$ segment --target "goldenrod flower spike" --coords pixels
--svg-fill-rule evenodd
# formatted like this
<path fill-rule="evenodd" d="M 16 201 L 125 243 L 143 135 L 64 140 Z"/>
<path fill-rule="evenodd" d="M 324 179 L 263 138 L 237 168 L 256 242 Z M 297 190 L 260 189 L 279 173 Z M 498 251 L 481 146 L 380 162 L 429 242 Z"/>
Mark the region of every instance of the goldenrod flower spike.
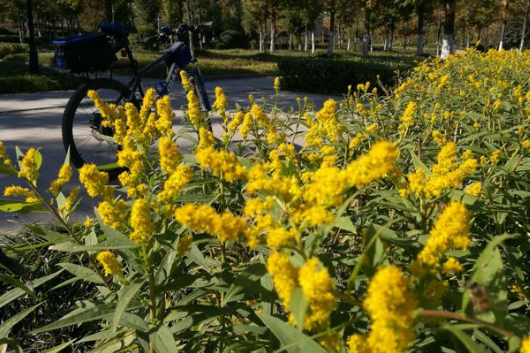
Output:
<path fill-rule="evenodd" d="M 52 194 L 52 195 L 57 196 L 60 191 L 65 184 L 71 179 L 73 172 L 72 167 L 68 164 L 64 164 L 59 171 L 57 179 L 52 182 L 49 188 L 49 189 Z"/>
<path fill-rule="evenodd" d="M 98 254 L 96 258 L 98 262 L 102 265 L 105 275 L 110 276 L 122 276 L 123 270 L 121 263 L 117 258 L 115 254 L 109 251 L 103 251 Z"/>

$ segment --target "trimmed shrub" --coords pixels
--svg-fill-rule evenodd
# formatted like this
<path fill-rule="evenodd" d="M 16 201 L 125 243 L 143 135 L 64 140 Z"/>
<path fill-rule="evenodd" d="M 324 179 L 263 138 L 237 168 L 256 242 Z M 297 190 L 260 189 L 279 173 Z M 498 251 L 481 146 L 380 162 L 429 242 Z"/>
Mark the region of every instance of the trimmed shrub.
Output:
<path fill-rule="evenodd" d="M 301 90 L 309 92 L 332 93 L 342 93 L 346 92 L 349 85 L 355 86 L 360 83 L 364 83 L 368 81 L 374 83 L 378 80 L 386 86 L 394 85 L 398 79 L 397 71 L 408 71 L 411 66 L 403 64 L 391 65 L 383 63 L 363 61 L 343 60 L 324 58 L 309 58 L 305 59 L 295 58 L 285 58 L 278 62 L 279 73 L 282 78 L 282 89 L 295 90 Z"/>
<path fill-rule="evenodd" d="M 7 56 L 12 54 L 16 54 L 25 53 L 29 50 L 27 45 L 26 44 L 6 43 L 0 43 L 0 59 L 2 59 Z"/>
<path fill-rule="evenodd" d="M 249 41 L 247 37 L 243 34 L 238 31 L 234 30 L 227 30 L 222 32 L 219 38 L 219 41 L 217 45 L 217 49 L 232 49 L 241 48 L 245 49 L 249 47 Z"/>

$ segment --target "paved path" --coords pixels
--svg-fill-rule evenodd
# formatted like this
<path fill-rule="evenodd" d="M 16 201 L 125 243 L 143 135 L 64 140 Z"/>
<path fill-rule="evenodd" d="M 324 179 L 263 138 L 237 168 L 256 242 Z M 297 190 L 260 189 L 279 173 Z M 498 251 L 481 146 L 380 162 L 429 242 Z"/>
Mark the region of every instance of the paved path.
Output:
<path fill-rule="evenodd" d="M 52 92 L 25 94 L 0 95 L 0 141 L 5 143 L 13 159 L 15 145 L 24 150 L 30 147 L 40 147 L 44 161 L 41 171 L 41 188 L 46 188 L 53 179 L 64 160 L 65 156 L 61 138 L 61 120 L 64 107 L 73 91 L 66 92 Z M 274 96 L 273 83 L 273 77 L 262 77 L 258 78 L 230 79 L 217 80 L 206 84 L 210 95 L 210 100 L 214 99 L 213 91 L 216 85 L 223 88 L 232 106 L 236 103 L 243 105 L 248 105 L 247 96 L 252 93 L 256 99 L 264 97 L 270 100 Z M 16 232 L 20 227 L 21 223 L 31 223 L 37 221 L 52 219 L 49 215 L 14 216 L 10 214 L 0 212 L 0 231 L 10 233 Z M 279 101 L 279 105 L 286 108 L 295 104 L 296 96 L 306 96 L 319 107 L 329 96 L 288 92 L 281 92 Z M 70 220 L 84 220 L 88 215 L 92 215 L 97 202 L 84 195 L 82 203 Z M 0 199 L 4 188 L 18 181 L 12 177 L 0 174 Z M 182 115 L 178 110 L 184 102 L 182 92 L 176 92 L 173 98 L 173 106 L 176 110 L 177 116 Z M 146 86 L 152 85 L 152 81 L 146 82 Z M 76 183 L 69 183 L 71 188 Z M 77 181 L 77 174 L 73 179 Z"/>

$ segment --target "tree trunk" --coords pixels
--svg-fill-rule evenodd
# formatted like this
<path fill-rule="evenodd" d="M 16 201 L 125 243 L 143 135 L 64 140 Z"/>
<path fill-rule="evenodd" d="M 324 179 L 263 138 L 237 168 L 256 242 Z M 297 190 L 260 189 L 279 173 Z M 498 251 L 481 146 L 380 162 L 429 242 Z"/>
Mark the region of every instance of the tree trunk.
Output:
<path fill-rule="evenodd" d="M 315 34 L 313 29 L 311 32 L 311 53 L 314 54 L 315 52 Z"/>
<path fill-rule="evenodd" d="M 524 45 L 526 33 L 526 28 L 527 24 L 528 14 L 530 10 L 530 0 L 527 1 L 527 2 L 524 19 L 523 22 L 521 34 L 521 39 L 519 49 L 522 52 L 524 48 Z"/>
<path fill-rule="evenodd" d="M 351 37 L 349 37 L 347 41 L 347 49 L 346 49 L 348 52 L 351 51 Z"/>
<path fill-rule="evenodd" d="M 506 27 L 506 20 L 503 20 L 501 28 L 500 40 L 498 49 L 499 51 L 503 50 L 504 42 L 505 33 Z"/>
<path fill-rule="evenodd" d="M 424 41 L 425 35 L 424 31 L 425 15 L 425 7 L 423 3 L 417 7 L 418 16 L 417 27 L 417 42 L 416 55 L 419 56 L 423 56 Z"/>
<path fill-rule="evenodd" d="M 467 33 L 466 48 L 469 48 L 470 46 L 470 31 L 468 28 Z"/>
<path fill-rule="evenodd" d="M 264 52 L 265 50 L 265 38 L 264 31 L 265 30 L 261 29 L 259 35 L 260 35 L 259 40 L 259 52 Z"/>
<path fill-rule="evenodd" d="M 288 49 L 290 51 L 292 51 L 292 34 L 289 34 Z"/>
<path fill-rule="evenodd" d="M 444 34 L 441 53 L 441 58 L 446 59 L 455 52 L 455 24 L 456 4 L 456 0 L 444 0 L 445 19 L 444 26 Z"/>
<path fill-rule="evenodd" d="M 275 11 L 274 10 L 272 14 L 271 27 L 271 34 L 269 51 L 272 53 L 274 52 L 275 48 L 276 27 L 276 19 L 277 15 Z"/>
<path fill-rule="evenodd" d="M 395 31 L 395 24 L 393 20 L 392 21 L 390 31 L 389 52 L 393 50 L 394 37 Z M 408 22 L 407 23 L 408 25 Z"/>
<path fill-rule="evenodd" d="M 305 28 L 304 39 L 304 51 L 308 52 L 308 28 L 307 24 Z"/>
<path fill-rule="evenodd" d="M 363 44 L 362 55 L 363 57 L 367 57 L 369 52 L 371 48 L 371 26 L 370 21 L 371 13 L 370 9 L 366 8 L 365 11 L 364 27 L 363 34 Z"/>
<path fill-rule="evenodd" d="M 390 31 L 388 27 L 386 30 L 384 43 L 383 46 L 383 51 L 388 51 L 389 45 L 389 43 Z"/>
<path fill-rule="evenodd" d="M 188 25 L 191 26 L 192 24 L 192 10 L 190 2 L 190 0 L 187 0 Z M 192 57 L 194 57 L 194 49 L 193 38 L 193 34 L 190 30 L 189 35 L 189 46 Z"/>
<path fill-rule="evenodd" d="M 112 0 L 105 0 L 105 16 L 108 22 L 109 20 L 109 22 L 113 21 L 113 7 Z"/>
<path fill-rule="evenodd" d="M 330 30 L 328 42 L 327 51 L 327 56 L 331 56 L 333 55 L 334 43 L 335 20 L 335 11 L 331 10 L 333 11 L 330 11 Z"/>
<path fill-rule="evenodd" d="M 21 16 L 19 12 L 17 12 L 18 27 L 19 37 L 19 41 L 20 43 L 24 43 L 24 40 L 23 25 Z"/>

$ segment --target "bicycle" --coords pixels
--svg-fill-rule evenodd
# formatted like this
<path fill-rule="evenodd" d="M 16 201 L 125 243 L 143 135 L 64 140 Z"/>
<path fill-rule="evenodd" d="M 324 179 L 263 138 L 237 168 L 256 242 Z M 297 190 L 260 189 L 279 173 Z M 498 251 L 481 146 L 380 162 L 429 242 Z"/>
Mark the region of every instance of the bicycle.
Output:
<path fill-rule="evenodd" d="M 113 141 L 113 129 L 102 125 L 102 117 L 86 94 L 90 90 L 98 91 L 99 95 L 107 102 L 121 105 L 129 101 L 139 106 L 144 95 L 141 77 L 155 66 L 165 63 L 167 68 L 167 78 L 155 86 L 158 96 L 168 95 L 181 70 L 184 70 L 193 86 L 203 112 L 209 112 L 211 107 L 197 61 L 186 43 L 179 41 L 174 42 L 166 52 L 157 59 L 141 68 L 135 59 L 128 38 L 129 34 L 136 32 L 134 27 L 127 27 L 120 23 L 101 23 L 99 27 L 101 33 L 97 34 L 74 37 L 61 41 L 53 41 L 58 48 L 56 55 L 56 62 L 60 68 L 65 68 L 77 73 L 96 72 L 96 78 L 89 80 L 78 88 L 70 98 L 65 108 L 62 120 L 62 134 L 64 149 L 69 152 L 72 164 L 78 168 L 87 163 L 93 163 L 101 170 L 105 170 L 111 177 L 115 177 L 123 170 L 117 166 L 117 156 L 120 146 Z M 211 23 L 190 26 L 183 23 L 175 29 L 163 25 L 155 39 L 155 43 L 163 43 L 181 35 L 200 31 Z M 132 69 L 133 77 L 126 85 L 113 78 L 113 70 L 124 69 Z M 110 78 L 97 78 L 97 71 L 110 70 Z M 127 58 L 126 63 L 117 63 L 116 52 Z M 192 64 L 192 69 L 186 69 L 187 64 Z"/>

